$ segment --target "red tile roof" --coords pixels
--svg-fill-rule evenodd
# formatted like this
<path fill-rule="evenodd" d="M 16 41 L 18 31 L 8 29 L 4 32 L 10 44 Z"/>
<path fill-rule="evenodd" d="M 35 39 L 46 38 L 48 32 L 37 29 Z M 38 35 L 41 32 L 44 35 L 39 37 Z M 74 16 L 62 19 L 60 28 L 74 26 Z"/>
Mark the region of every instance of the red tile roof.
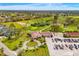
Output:
<path fill-rule="evenodd" d="M 41 33 L 39 32 L 32 32 L 31 35 L 32 39 L 33 38 L 41 37 Z"/>
<path fill-rule="evenodd" d="M 44 36 L 50 37 L 52 34 L 51 32 L 41 32 L 41 35 Z"/>
<path fill-rule="evenodd" d="M 32 38 L 37 38 L 43 36 L 48 37 L 52 36 L 52 32 L 32 32 L 31 35 Z"/>
<path fill-rule="evenodd" d="M 64 34 L 68 36 L 79 36 L 79 32 L 65 32 Z"/>

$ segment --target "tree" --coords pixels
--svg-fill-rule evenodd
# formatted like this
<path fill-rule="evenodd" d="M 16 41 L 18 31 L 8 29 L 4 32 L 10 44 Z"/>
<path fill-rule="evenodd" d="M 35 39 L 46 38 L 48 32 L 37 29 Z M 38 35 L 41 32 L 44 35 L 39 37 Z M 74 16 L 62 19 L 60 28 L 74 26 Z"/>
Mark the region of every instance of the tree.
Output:
<path fill-rule="evenodd" d="M 79 29 L 79 25 L 77 25 L 77 29 Z"/>
<path fill-rule="evenodd" d="M 9 28 L 11 29 L 15 29 L 15 25 L 13 24 L 14 23 L 10 24 Z"/>
<path fill-rule="evenodd" d="M 4 56 L 5 54 L 3 52 L 3 48 L 1 48 L 0 51 L 0 56 Z"/>
<path fill-rule="evenodd" d="M 58 14 L 56 14 L 55 16 L 54 14 L 53 25 L 56 24 L 57 24 L 58 20 Z"/>
<path fill-rule="evenodd" d="M 58 21 L 58 14 L 56 14 L 53 19 L 51 26 L 51 30 L 49 31 L 58 32 L 61 30 L 60 25 Z"/>
<path fill-rule="evenodd" d="M 75 25 L 75 20 L 73 18 L 69 17 L 65 20 L 65 25 L 73 25 L 71 24 Z"/>
<path fill-rule="evenodd" d="M 57 25 L 53 25 L 51 30 L 49 31 L 56 32 L 63 32 L 63 28 L 61 26 Z"/>
<path fill-rule="evenodd" d="M 12 39 L 13 37 L 17 39 L 20 35 L 21 31 L 21 30 L 16 28 L 14 24 L 10 24 L 8 31 L 7 30 L 7 35 L 8 39 Z"/>

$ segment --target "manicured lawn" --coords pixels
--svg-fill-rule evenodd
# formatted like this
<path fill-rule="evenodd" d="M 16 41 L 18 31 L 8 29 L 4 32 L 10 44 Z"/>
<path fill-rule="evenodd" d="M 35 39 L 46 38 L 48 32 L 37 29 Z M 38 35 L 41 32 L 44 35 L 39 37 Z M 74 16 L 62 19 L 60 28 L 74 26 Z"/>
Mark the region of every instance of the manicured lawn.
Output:
<path fill-rule="evenodd" d="M 3 42 L 8 48 L 12 50 L 16 50 L 17 48 L 21 47 L 23 42 L 30 39 L 30 38 L 27 37 L 23 35 L 24 36 L 22 36 L 17 39 L 9 40 L 5 39 Z"/>
<path fill-rule="evenodd" d="M 49 56 L 49 54 L 48 49 L 46 45 L 43 46 L 45 47 L 39 47 L 38 49 L 32 50 L 27 50 L 22 52 L 21 55 L 24 56 Z"/>
<path fill-rule="evenodd" d="M 39 37 L 41 38 L 36 39 L 42 43 L 45 42 L 45 38 L 43 37 Z"/>
<path fill-rule="evenodd" d="M 33 47 L 37 45 L 37 42 L 33 42 L 31 41 L 26 44 L 26 45 L 30 47 Z"/>
<path fill-rule="evenodd" d="M 23 26 L 15 22 L 8 22 L 4 23 L 1 23 L 7 26 L 10 26 L 10 24 L 14 24 L 16 28 L 21 29 L 22 32 L 24 33 L 24 34 L 20 36 L 16 39 L 16 37 L 13 39 L 8 39 L 10 40 L 6 39 L 3 39 L 3 43 L 9 48 L 12 50 L 16 50 L 17 48 L 21 47 L 23 42 L 30 39 L 31 38 L 27 37 L 27 32 L 26 34 L 25 30 L 22 29 L 23 27 Z"/>
<path fill-rule="evenodd" d="M 77 31 L 77 27 L 72 25 L 68 26 L 67 27 L 66 29 L 65 27 L 65 31 Z"/>
<path fill-rule="evenodd" d="M 37 27 L 30 26 L 26 29 L 28 30 L 35 31 L 39 31 L 49 26 Z"/>
<path fill-rule="evenodd" d="M 18 22 L 23 22 L 27 24 L 32 24 L 43 21 L 50 21 L 51 19 L 51 17 L 45 17 L 45 18 L 33 19 L 25 21 L 20 21 Z"/>
<path fill-rule="evenodd" d="M 79 16 L 68 16 L 74 18 L 79 18 Z"/>
<path fill-rule="evenodd" d="M 49 21 L 51 22 L 51 17 L 45 17 L 47 18 L 42 18 L 30 20 L 27 21 L 26 24 L 31 24 L 44 22 Z M 39 31 L 45 28 L 50 27 L 46 25 L 47 26 L 41 26 L 39 27 L 35 26 L 37 27 L 33 26 L 29 26 L 27 27 L 27 31 Z"/>
<path fill-rule="evenodd" d="M 22 28 L 23 26 L 15 22 L 8 22 L 4 23 L 0 23 L 7 26 L 10 26 L 10 24 L 14 24 L 16 28 Z"/>

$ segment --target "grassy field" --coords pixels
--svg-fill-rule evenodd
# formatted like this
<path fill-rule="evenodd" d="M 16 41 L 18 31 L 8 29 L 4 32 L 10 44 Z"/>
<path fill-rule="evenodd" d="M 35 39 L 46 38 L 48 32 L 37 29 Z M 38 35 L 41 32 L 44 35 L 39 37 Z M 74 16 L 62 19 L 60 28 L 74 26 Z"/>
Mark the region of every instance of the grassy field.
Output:
<path fill-rule="evenodd" d="M 15 22 L 8 22 L 4 23 L 0 23 L 7 26 L 8 28 L 10 25 L 11 24 L 15 24 L 13 25 L 17 28 L 22 28 L 23 26 Z"/>
<path fill-rule="evenodd" d="M 68 27 L 63 30 L 67 31 L 77 31 L 77 27 L 72 25 L 68 26 L 66 26 Z"/>
<path fill-rule="evenodd" d="M 45 42 L 45 38 L 43 37 L 36 39 L 42 43 Z"/>
<path fill-rule="evenodd" d="M 26 45 L 30 47 L 33 47 L 37 45 L 37 42 L 33 42 L 31 41 L 26 44 Z"/>
<path fill-rule="evenodd" d="M 3 40 L 3 42 L 9 49 L 14 50 L 19 49 L 17 48 L 22 47 L 23 42 L 30 39 L 30 38 L 25 36 L 24 34 L 23 36 L 22 36 L 17 39 L 9 40 L 7 39 Z"/>
<path fill-rule="evenodd" d="M 24 56 L 49 56 L 49 54 L 48 49 L 46 45 L 42 46 L 44 47 L 40 47 L 37 49 L 33 50 L 29 50 L 23 51 L 21 55 Z"/>

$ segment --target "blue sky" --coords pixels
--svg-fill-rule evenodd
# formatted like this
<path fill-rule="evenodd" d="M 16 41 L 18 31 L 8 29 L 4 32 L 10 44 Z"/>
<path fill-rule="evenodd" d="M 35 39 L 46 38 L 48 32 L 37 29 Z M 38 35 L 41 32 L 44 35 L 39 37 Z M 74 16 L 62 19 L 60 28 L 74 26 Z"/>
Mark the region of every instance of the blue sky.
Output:
<path fill-rule="evenodd" d="M 0 3 L 0 10 L 79 10 L 79 3 Z"/>

